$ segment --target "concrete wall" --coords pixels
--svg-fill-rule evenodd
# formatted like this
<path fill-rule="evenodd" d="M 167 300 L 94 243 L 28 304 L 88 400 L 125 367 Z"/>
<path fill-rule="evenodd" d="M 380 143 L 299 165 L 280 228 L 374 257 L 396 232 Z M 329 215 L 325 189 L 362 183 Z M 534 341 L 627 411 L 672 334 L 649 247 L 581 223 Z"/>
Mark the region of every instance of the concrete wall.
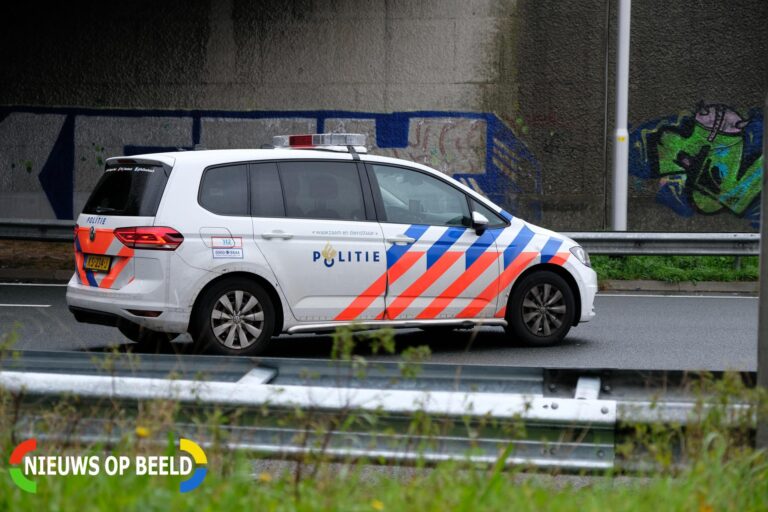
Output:
<path fill-rule="evenodd" d="M 340 129 L 368 132 L 374 151 L 426 163 L 457 177 L 523 217 L 557 229 L 603 229 L 606 216 L 606 183 L 612 110 L 612 66 L 615 14 L 608 1 L 466 0 L 423 1 L 393 0 L 204 1 L 206 2 L 73 2 L 49 8 L 14 4 L 0 20 L 0 43 L 5 58 L 0 70 L 0 217 L 68 218 L 78 211 L 97 177 L 105 156 L 202 144 L 209 148 L 259 146 L 279 132 Z M 758 0 L 679 2 L 646 0 L 633 5 L 630 119 L 632 125 L 630 228 L 654 230 L 751 230 L 757 226 L 761 152 L 762 104 L 768 80 L 768 33 L 760 26 L 768 17 L 768 2 Z"/>

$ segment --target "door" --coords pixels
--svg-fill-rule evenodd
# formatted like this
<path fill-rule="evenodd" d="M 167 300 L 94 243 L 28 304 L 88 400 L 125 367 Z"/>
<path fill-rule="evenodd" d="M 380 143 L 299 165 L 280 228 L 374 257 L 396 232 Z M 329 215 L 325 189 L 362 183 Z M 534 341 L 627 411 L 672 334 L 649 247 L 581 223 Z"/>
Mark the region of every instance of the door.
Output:
<path fill-rule="evenodd" d="M 372 320 L 383 311 L 386 280 L 386 264 L 382 230 L 375 218 L 367 178 L 354 161 L 284 161 L 276 163 L 252 164 L 251 183 L 254 234 L 258 244 L 272 269 L 295 317 L 302 322 Z M 261 211 L 259 205 L 270 204 L 270 212 Z M 368 188 L 366 202 L 363 184 Z M 278 195 L 274 190 L 278 185 L 280 190 Z"/>
<path fill-rule="evenodd" d="M 420 319 L 424 320 L 493 317 L 498 293 L 488 293 L 488 289 L 496 287 L 499 274 L 498 252 L 494 241 L 501 231 L 498 224 L 478 234 L 472 227 L 468 198 L 463 192 L 449 183 L 425 172 L 408 168 L 374 164 L 369 166 L 369 176 L 373 184 L 375 201 L 387 248 L 388 287 L 385 318 L 392 320 Z"/>

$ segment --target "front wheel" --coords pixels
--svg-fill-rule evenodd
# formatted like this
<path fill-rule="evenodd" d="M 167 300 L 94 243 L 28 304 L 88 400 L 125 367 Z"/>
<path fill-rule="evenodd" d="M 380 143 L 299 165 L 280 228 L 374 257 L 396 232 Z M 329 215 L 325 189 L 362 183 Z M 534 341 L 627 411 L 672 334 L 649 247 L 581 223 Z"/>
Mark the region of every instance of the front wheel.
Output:
<path fill-rule="evenodd" d="M 575 317 L 575 299 L 571 288 L 563 278 L 554 272 L 542 270 L 528 275 L 519 282 L 510 300 L 506 314 L 508 325 L 507 330 L 511 335 L 529 345 L 536 346 L 547 346 L 561 341 L 569 331 Z"/>
<path fill-rule="evenodd" d="M 264 289 L 256 283 L 248 280 L 228 279 L 217 283 L 207 290 L 201 300 L 195 321 L 194 338 L 199 349 L 225 355 L 256 355 L 263 351 L 271 337 L 275 324 L 275 314 L 271 299 Z"/>

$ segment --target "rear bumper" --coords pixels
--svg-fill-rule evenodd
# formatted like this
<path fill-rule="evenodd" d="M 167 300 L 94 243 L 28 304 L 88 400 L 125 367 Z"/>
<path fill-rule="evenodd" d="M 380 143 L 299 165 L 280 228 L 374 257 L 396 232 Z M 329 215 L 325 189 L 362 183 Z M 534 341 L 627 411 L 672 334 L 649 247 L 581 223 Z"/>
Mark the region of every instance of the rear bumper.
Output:
<path fill-rule="evenodd" d="M 156 301 L 147 301 L 146 294 L 135 294 L 127 293 L 128 286 L 119 291 L 82 286 L 74 275 L 67 286 L 66 300 L 70 310 L 78 322 L 112 326 L 116 326 L 123 320 L 135 324 L 143 326 L 154 331 L 173 333 L 182 333 L 187 331 L 190 313 L 188 309 Z M 145 317 L 132 314 L 128 310 L 151 311 L 161 311 L 160 315 L 156 317 Z"/>
<path fill-rule="evenodd" d="M 91 310 L 79 307 L 69 306 L 70 311 L 78 322 L 92 324 L 117 327 L 122 320 L 122 318 L 116 315 L 99 311 Z"/>

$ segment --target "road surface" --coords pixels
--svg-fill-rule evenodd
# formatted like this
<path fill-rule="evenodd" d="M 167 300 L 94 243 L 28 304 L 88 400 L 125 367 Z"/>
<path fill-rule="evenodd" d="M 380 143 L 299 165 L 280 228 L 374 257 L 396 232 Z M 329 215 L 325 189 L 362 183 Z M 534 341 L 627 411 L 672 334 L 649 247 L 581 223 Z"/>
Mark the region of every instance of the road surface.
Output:
<path fill-rule="evenodd" d="M 756 370 L 757 298 L 737 296 L 673 296 L 614 294 L 597 296 L 596 302 L 597 317 L 593 321 L 573 328 L 561 345 L 543 348 L 529 348 L 510 341 L 501 328 L 483 328 L 477 332 L 463 331 L 438 335 L 414 329 L 401 332 L 396 338 L 399 350 L 409 346 L 429 345 L 433 362 L 472 363 L 543 367 L 698 370 Z M 27 349 L 64 350 L 96 350 L 128 343 L 116 329 L 76 323 L 65 306 L 65 287 L 58 285 L 0 285 L 0 337 L 13 331 L 16 337 L 15 348 Z M 331 342 L 330 336 L 295 335 L 276 338 L 265 355 L 293 357 L 329 357 Z"/>

